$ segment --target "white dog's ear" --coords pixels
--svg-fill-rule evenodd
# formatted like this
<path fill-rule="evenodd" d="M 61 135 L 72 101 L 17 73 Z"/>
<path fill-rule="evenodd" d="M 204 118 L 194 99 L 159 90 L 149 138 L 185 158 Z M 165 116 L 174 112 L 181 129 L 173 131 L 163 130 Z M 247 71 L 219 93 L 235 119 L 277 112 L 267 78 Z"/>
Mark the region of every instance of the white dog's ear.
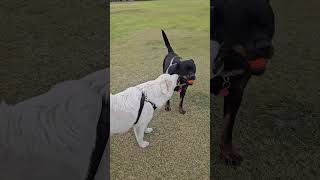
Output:
<path fill-rule="evenodd" d="M 160 83 L 161 92 L 164 94 L 167 94 L 172 86 L 172 82 L 169 80 L 162 80 Z"/>

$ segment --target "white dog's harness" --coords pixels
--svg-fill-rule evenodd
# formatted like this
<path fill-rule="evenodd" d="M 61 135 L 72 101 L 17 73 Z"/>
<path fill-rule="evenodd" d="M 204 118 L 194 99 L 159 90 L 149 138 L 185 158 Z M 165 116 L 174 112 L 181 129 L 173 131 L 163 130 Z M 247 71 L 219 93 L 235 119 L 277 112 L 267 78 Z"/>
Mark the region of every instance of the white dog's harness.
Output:
<path fill-rule="evenodd" d="M 140 101 L 140 105 L 137 118 L 134 124 L 137 124 L 141 115 L 144 105 L 144 102 L 147 102 L 151 104 L 154 110 L 157 108 L 155 104 L 147 99 L 146 94 L 145 96 L 144 92 L 142 92 L 141 100 Z"/>

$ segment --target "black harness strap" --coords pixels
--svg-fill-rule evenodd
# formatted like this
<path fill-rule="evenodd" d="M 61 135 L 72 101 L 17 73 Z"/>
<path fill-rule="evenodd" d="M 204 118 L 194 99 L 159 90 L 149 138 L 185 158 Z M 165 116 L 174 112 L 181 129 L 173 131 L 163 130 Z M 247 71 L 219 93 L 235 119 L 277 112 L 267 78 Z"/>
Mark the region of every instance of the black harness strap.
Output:
<path fill-rule="evenodd" d="M 141 115 L 143 108 L 145 100 L 145 95 L 143 92 L 142 95 L 140 102 L 140 105 L 137 118 L 134 124 L 138 124 L 137 123 Z"/>
<path fill-rule="evenodd" d="M 110 106 L 109 97 L 107 100 L 105 95 L 102 98 L 102 105 L 99 119 L 96 128 L 96 138 L 94 147 L 91 153 L 90 159 L 90 163 L 88 168 L 86 180 L 94 180 L 100 164 L 107 145 L 108 139 L 109 141 L 110 127 L 110 112 L 109 110 Z"/>
<path fill-rule="evenodd" d="M 157 108 L 155 104 L 153 102 L 146 100 L 146 97 L 144 93 L 142 92 L 141 100 L 140 101 L 140 105 L 137 118 L 134 124 L 137 124 L 141 115 L 144 105 L 144 102 L 148 102 L 152 105 L 154 110 Z"/>
<path fill-rule="evenodd" d="M 157 108 L 155 104 L 153 102 L 146 100 L 146 102 L 149 102 L 152 106 L 154 110 Z"/>

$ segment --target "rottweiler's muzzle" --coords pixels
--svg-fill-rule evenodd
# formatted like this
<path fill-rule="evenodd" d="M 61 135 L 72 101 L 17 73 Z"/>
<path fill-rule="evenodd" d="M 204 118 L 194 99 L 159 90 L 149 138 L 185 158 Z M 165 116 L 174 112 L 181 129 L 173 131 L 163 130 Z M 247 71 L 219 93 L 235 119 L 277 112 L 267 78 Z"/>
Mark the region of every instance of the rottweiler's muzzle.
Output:
<path fill-rule="evenodd" d="M 260 41 L 262 42 L 256 43 L 254 48 L 245 48 L 242 46 L 236 46 L 232 48 L 234 52 L 235 52 L 241 55 L 248 65 L 248 67 L 252 75 L 254 75 L 258 76 L 264 74 L 266 67 L 268 59 L 270 59 L 273 55 L 273 47 L 271 43 L 267 41 Z"/>

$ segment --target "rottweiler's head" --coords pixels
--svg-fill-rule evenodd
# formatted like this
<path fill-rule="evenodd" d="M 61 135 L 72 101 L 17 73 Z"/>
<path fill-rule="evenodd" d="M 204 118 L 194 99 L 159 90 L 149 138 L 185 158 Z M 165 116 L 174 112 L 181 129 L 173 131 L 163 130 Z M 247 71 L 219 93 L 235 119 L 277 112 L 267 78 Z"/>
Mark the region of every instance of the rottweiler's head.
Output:
<path fill-rule="evenodd" d="M 168 73 L 171 74 L 178 74 L 179 76 L 179 84 L 183 84 L 192 85 L 194 79 L 195 81 L 196 79 L 196 75 L 195 77 L 196 70 L 196 66 L 193 59 L 187 59 L 189 60 L 184 60 L 172 65 L 168 70 Z"/>
<path fill-rule="evenodd" d="M 217 0 L 215 9 L 217 15 L 213 20 L 216 24 L 216 28 L 212 33 L 219 40 L 223 43 L 225 47 L 233 50 L 244 58 L 247 62 L 252 73 L 256 75 L 264 74 L 266 61 L 272 57 L 274 52 L 272 41 L 275 29 L 274 14 L 268 0 L 249 0 L 243 1 L 239 0 L 231 1 L 227 1 Z"/>
<path fill-rule="evenodd" d="M 271 24 L 267 25 L 263 25 L 256 23 L 248 24 L 249 30 L 251 32 L 246 40 L 243 40 L 243 42 L 238 44 L 235 44 L 232 46 L 233 50 L 241 55 L 248 61 L 249 65 L 249 66 L 253 72 L 257 69 L 261 68 L 263 71 L 263 67 L 268 59 L 271 59 L 274 53 L 274 48 L 272 42 L 273 35 L 274 31 L 274 26 L 273 21 L 270 21 Z"/>

